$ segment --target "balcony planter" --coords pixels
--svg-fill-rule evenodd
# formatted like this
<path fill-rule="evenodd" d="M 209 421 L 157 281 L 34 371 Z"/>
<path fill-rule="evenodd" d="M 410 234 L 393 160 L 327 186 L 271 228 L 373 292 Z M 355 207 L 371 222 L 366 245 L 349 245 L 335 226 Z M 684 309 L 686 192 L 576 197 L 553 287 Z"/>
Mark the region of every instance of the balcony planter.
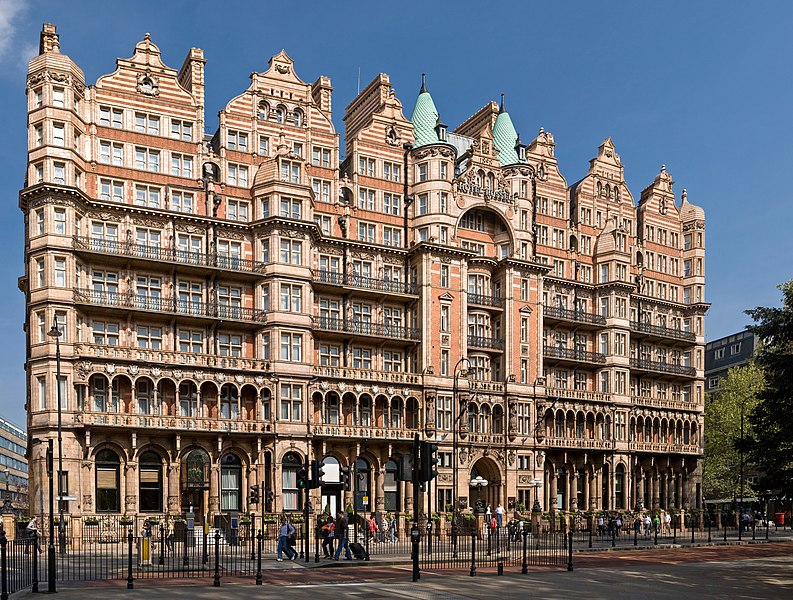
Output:
<path fill-rule="evenodd" d="M 277 522 L 277 519 L 275 515 L 264 515 L 262 518 L 262 522 L 266 524 L 273 524 Z"/>
<path fill-rule="evenodd" d="M 98 518 L 94 517 L 84 517 L 83 522 L 84 526 L 98 526 L 99 522 Z"/>
<path fill-rule="evenodd" d="M 119 524 L 123 526 L 128 526 L 133 524 L 134 522 L 133 518 L 127 517 L 123 517 L 119 520 Z"/>

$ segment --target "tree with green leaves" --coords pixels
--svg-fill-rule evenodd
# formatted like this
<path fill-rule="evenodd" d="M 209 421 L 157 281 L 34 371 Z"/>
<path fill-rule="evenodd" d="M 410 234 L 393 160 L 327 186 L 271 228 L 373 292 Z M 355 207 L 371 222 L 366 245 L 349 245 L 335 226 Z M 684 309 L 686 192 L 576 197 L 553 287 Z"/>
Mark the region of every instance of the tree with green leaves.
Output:
<path fill-rule="evenodd" d="M 761 339 L 761 347 L 756 356 L 757 364 L 763 369 L 766 385 L 759 394 L 759 402 L 750 415 L 752 436 L 747 445 L 752 461 L 765 475 L 761 482 L 763 488 L 788 497 L 793 497 L 793 279 L 779 286 L 783 296 L 782 307 L 759 307 L 745 312 L 756 322 L 749 329 Z"/>
<path fill-rule="evenodd" d="M 707 499 L 728 499 L 741 497 L 740 467 L 741 463 L 740 445 L 741 435 L 741 421 L 743 415 L 743 440 L 751 439 L 752 427 L 749 416 L 758 403 L 758 396 L 764 387 L 763 371 L 753 361 L 746 365 L 734 367 L 729 370 L 726 378 L 720 382 L 719 388 L 708 397 L 705 412 L 705 454 L 703 470 L 703 493 Z M 744 454 L 744 476 L 756 470 L 748 461 L 748 453 Z M 744 481 L 743 497 L 753 497 L 755 490 Z"/>

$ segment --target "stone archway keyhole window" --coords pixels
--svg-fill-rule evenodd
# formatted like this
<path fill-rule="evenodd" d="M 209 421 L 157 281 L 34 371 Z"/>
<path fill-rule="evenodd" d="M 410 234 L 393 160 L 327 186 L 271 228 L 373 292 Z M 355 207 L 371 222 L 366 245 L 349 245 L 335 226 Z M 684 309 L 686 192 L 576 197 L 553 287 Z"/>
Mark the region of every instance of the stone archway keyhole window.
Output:
<path fill-rule="evenodd" d="M 148 451 L 142 454 L 139 460 L 139 500 L 141 512 L 161 512 L 163 505 L 162 474 L 162 460 L 156 452 Z"/>
<path fill-rule="evenodd" d="M 302 458 L 296 453 L 290 452 L 284 456 L 282 467 L 282 507 L 284 511 L 295 511 L 300 510 L 302 503 L 301 494 L 297 486 L 297 473 L 303 464 Z"/>
<path fill-rule="evenodd" d="M 203 449 L 192 449 L 186 456 L 182 465 L 182 485 L 184 490 L 191 490 L 204 489 L 208 488 L 209 476 L 209 456 Z"/>
<path fill-rule="evenodd" d="M 119 485 L 120 461 L 118 456 L 114 451 L 107 449 L 101 451 L 97 454 L 95 463 L 96 467 L 96 511 L 109 513 L 120 511 L 120 492 Z"/>

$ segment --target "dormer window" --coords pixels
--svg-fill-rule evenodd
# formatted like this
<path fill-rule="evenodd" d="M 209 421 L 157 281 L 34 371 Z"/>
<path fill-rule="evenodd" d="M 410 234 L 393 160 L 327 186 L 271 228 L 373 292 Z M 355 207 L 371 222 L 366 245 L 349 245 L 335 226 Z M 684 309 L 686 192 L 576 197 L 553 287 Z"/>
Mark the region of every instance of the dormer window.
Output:
<path fill-rule="evenodd" d="M 446 142 L 447 138 L 447 126 L 439 121 L 438 122 L 435 127 L 435 131 L 438 138 L 440 142 Z"/>

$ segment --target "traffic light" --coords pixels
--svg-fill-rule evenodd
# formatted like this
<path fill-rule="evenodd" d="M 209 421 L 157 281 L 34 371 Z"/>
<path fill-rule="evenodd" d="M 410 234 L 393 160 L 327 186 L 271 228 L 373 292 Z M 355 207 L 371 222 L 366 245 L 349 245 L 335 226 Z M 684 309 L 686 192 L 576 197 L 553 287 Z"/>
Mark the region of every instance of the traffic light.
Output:
<path fill-rule="evenodd" d="M 340 468 L 340 481 L 342 485 L 344 491 L 351 491 L 351 468 L 348 466 Z"/>
<path fill-rule="evenodd" d="M 265 492 L 265 499 L 268 504 L 271 504 L 274 500 L 274 493 L 272 490 L 268 489 Z"/>
<path fill-rule="evenodd" d="M 305 468 L 300 468 L 297 472 L 297 485 L 298 489 L 307 489 L 309 481 L 308 478 L 308 474 Z"/>
<path fill-rule="evenodd" d="M 419 481 L 430 481 L 438 475 L 437 469 L 438 459 L 437 455 L 438 451 L 438 447 L 430 442 L 424 441 L 420 443 L 419 454 L 420 458 Z"/>
<path fill-rule="evenodd" d="M 260 489 L 258 484 L 250 485 L 250 504 L 259 504 L 259 493 Z"/>
<path fill-rule="evenodd" d="M 409 454 L 400 455 L 398 467 L 397 477 L 398 481 L 413 482 L 413 457 Z"/>
<path fill-rule="evenodd" d="M 311 475 L 309 483 L 309 488 L 314 489 L 319 488 L 322 484 L 322 478 L 324 474 L 324 462 L 319 460 L 312 460 L 310 465 L 311 471 Z"/>

